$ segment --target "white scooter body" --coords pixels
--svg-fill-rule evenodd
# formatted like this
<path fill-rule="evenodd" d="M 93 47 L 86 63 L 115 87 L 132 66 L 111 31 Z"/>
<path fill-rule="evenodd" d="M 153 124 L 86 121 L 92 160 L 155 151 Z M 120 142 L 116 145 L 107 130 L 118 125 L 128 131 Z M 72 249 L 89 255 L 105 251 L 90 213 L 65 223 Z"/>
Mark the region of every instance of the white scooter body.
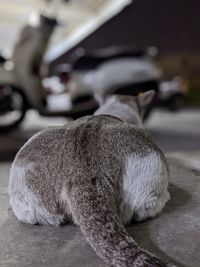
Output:
<path fill-rule="evenodd" d="M 109 93 L 113 93 L 117 88 L 124 87 L 129 85 L 151 81 L 158 81 L 161 76 L 161 72 L 148 56 L 144 56 L 139 58 L 130 57 L 126 57 L 118 58 L 106 61 L 102 63 L 97 67 L 93 69 L 83 70 L 78 70 L 74 69 L 71 74 L 71 83 L 69 89 L 71 93 L 71 97 L 74 98 L 83 94 L 89 93 L 101 96 L 105 95 Z"/>
<path fill-rule="evenodd" d="M 22 30 L 20 34 L 19 38 L 14 47 L 13 53 L 10 60 L 0 65 L 0 84 L 11 85 L 15 87 L 20 89 L 26 96 L 27 100 L 31 106 L 31 107 L 38 108 L 41 106 L 42 100 L 46 95 L 42 85 L 42 75 L 41 71 L 43 64 L 43 57 L 45 52 L 48 45 L 49 39 L 52 33 L 54 28 L 57 24 L 56 20 L 47 18 L 45 16 L 41 16 L 38 25 L 26 25 Z"/>

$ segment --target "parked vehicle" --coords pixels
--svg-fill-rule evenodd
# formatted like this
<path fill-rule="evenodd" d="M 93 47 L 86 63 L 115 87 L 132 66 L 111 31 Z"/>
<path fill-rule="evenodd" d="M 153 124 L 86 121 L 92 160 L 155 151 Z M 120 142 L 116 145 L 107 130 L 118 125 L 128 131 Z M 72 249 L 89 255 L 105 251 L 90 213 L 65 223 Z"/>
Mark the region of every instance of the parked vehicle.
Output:
<path fill-rule="evenodd" d="M 88 101 L 87 105 L 79 105 L 78 107 L 74 107 L 70 110 L 66 110 L 66 108 L 57 110 L 48 109 L 47 104 L 47 100 L 49 93 L 47 89 L 43 85 L 44 76 L 42 71 L 44 54 L 46 51 L 50 37 L 54 29 L 58 24 L 56 18 L 51 18 L 41 15 L 40 18 L 40 23 L 36 26 L 26 25 L 20 34 L 19 39 L 14 48 L 13 54 L 10 60 L 3 60 L 3 56 L 0 65 L 0 131 L 7 131 L 18 126 L 23 119 L 27 110 L 31 108 L 36 109 L 42 116 L 64 116 L 76 118 L 82 115 L 86 115 L 99 106 L 95 101 Z"/>
<path fill-rule="evenodd" d="M 15 128 L 21 123 L 28 109 L 35 109 L 43 116 L 63 116 L 75 119 L 85 115 L 91 114 L 99 107 L 96 99 L 100 99 L 106 95 L 115 93 L 122 94 L 129 94 L 134 95 L 152 89 L 156 91 L 156 98 L 159 98 L 161 89 L 159 85 L 160 76 L 160 72 L 150 56 L 146 53 L 142 51 L 135 51 L 130 48 L 117 47 L 88 52 L 82 49 L 78 49 L 73 55 L 73 59 L 70 65 L 60 65 L 57 69 L 57 75 L 60 79 L 60 85 L 63 85 L 63 90 L 56 90 L 60 87 L 54 83 L 53 88 L 45 83 L 44 66 L 43 58 L 49 42 L 50 37 L 58 23 L 55 18 L 51 18 L 41 15 L 38 26 L 32 26 L 28 25 L 24 27 L 14 48 L 13 54 L 10 60 L 2 59 L 0 63 L 0 132 L 4 132 Z M 60 97 L 69 104 L 62 107 L 52 109 L 49 105 L 49 99 L 56 101 L 59 92 Z M 150 113 L 151 105 L 146 115 Z M 171 92 L 171 96 L 173 99 L 173 92 Z"/>
<path fill-rule="evenodd" d="M 99 101 L 109 94 L 122 94 L 135 95 L 150 90 L 155 90 L 156 94 L 154 100 L 146 112 L 145 118 L 149 115 L 152 108 L 155 107 L 163 107 L 172 110 L 178 109 L 182 104 L 184 95 L 187 91 L 186 83 L 182 77 L 175 77 L 168 81 L 161 81 L 162 72 L 155 63 L 152 54 L 151 56 L 152 48 L 147 51 L 137 51 L 129 47 L 121 47 L 111 47 L 97 50 L 87 51 L 82 48 L 77 49 L 72 55 L 71 61 L 71 65 L 65 64 L 58 66 L 59 71 L 65 75 L 65 79 L 67 79 L 70 96 L 74 105 L 78 103 L 83 102 L 92 95 Z"/>

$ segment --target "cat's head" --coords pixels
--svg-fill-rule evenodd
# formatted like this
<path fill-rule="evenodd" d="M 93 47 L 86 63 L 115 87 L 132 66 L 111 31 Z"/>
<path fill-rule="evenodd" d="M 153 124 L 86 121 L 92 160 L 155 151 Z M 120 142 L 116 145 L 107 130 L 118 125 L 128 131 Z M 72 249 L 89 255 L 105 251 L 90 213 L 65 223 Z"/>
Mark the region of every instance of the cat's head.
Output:
<path fill-rule="evenodd" d="M 117 95 L 111 95 L 106 97 L 101 105 L 104 105 L 105 103 L 109 104 L 116 102 L 127 105 L 133 109 L 139 116 L 142 120 L 143 119 L 145 112 L 147 108 L 151 103 L 155 95 L 155 91 L 151 90 L 150 90 L 135 96 L 125 95 L 121 95 L 115 94 Z"/>

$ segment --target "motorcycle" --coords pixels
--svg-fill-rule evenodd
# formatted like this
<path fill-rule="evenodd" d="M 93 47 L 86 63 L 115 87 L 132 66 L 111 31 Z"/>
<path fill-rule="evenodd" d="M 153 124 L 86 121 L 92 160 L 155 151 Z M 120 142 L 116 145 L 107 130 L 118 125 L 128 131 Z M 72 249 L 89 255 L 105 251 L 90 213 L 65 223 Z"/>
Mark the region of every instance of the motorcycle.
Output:
<path fill-rule="evenodd" d="M 56 75 L 60 78 L 60 83 L 64 87 L 58 92 L 55 90 L 49 90 L 49 86 L 45 86 L 45 70 L 48 66 L 44 65 L 43 59 L 50 37 L 58 24 L 57 19 L 41 15 L 39 24 L 33 27 L 29 25 L 25 26 L 21 33 L 18 41 L 15 46 L 11 60 L 3 60 L 0 64 L 0 132 L 8 131 L 17 127 L 23 120 L 28 109 L 35 109 L 43 116 L 62 116 L 74 119 L 91 114 L 99 107 L 98 101 L 107 95 L 112 93 L 134 95 L 152 89 L 156 91 L 156 96 L 155 100 L 159 99 L 161 95 L 161 89 L 159 85 L 160 73 L 151 56 L 142 51 L 136 51 L 131 48 L 117 47 L 87 52 L 83 49 L 76 50 L 72 57 L 71 63 L 58 66 Z M 49 99 L 54 99 L 54 103 L 58 95 L 69 103 L 63 107 L 54 109 L 49 107 Z M 156 102 L 154 102 L 145 115 L 147 116 Z M 173 97 L 171 92 L 170 97 Z"/>
<path fill-rule="evenodd" d="M 18 41 L 15 45 L 12 57 L 8 61 L 1 55 L 0 70 L 0 132 L 8 131 L 17 127 L 23 120 L 28 109 L 34 109 L 38 111 L 41 116 L 62 116 L 76 118 L 80 117 L 80 116 L 89 114 L 95 110 L 99 105 L 94 101 L 88 101 L 86 105 L 81 105 L 73 107 L 69 110 L 66 109 L 66 105 L 63 109 L 53 110 L 47 108 L 47 100 L 50 94 L 44 86 L 44 79 L 47 66 L 44 65 L 43 58 L 45 53 L 51 36 L 55 28 L 58 24 L 57 19 L 41 15 L 40 18 L 40 23 L 36 26 L 27 25 L 22 30 Z M 66 93 L 63 89 L 63 96 L 66 97 Z M 55 94 L 55 99 L 57 95 Z"/>

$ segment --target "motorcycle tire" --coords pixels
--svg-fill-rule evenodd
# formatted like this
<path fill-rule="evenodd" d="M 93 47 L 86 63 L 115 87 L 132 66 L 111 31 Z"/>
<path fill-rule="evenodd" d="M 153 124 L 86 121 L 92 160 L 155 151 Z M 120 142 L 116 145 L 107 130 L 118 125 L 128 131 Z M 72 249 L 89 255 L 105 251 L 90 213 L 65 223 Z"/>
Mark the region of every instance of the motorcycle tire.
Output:
<path fill-rule="evenodd" d="M 18 127 L 23 120 L 25 116 L 27 108 L 27 103 L 25 95 L 20 89 L 12 85 L 1 85 L 0 98 L 0 134 L 2 133 L 6 133 Z M 8 118 L 9 116 L 14 118 L 9 121 Z"/>

